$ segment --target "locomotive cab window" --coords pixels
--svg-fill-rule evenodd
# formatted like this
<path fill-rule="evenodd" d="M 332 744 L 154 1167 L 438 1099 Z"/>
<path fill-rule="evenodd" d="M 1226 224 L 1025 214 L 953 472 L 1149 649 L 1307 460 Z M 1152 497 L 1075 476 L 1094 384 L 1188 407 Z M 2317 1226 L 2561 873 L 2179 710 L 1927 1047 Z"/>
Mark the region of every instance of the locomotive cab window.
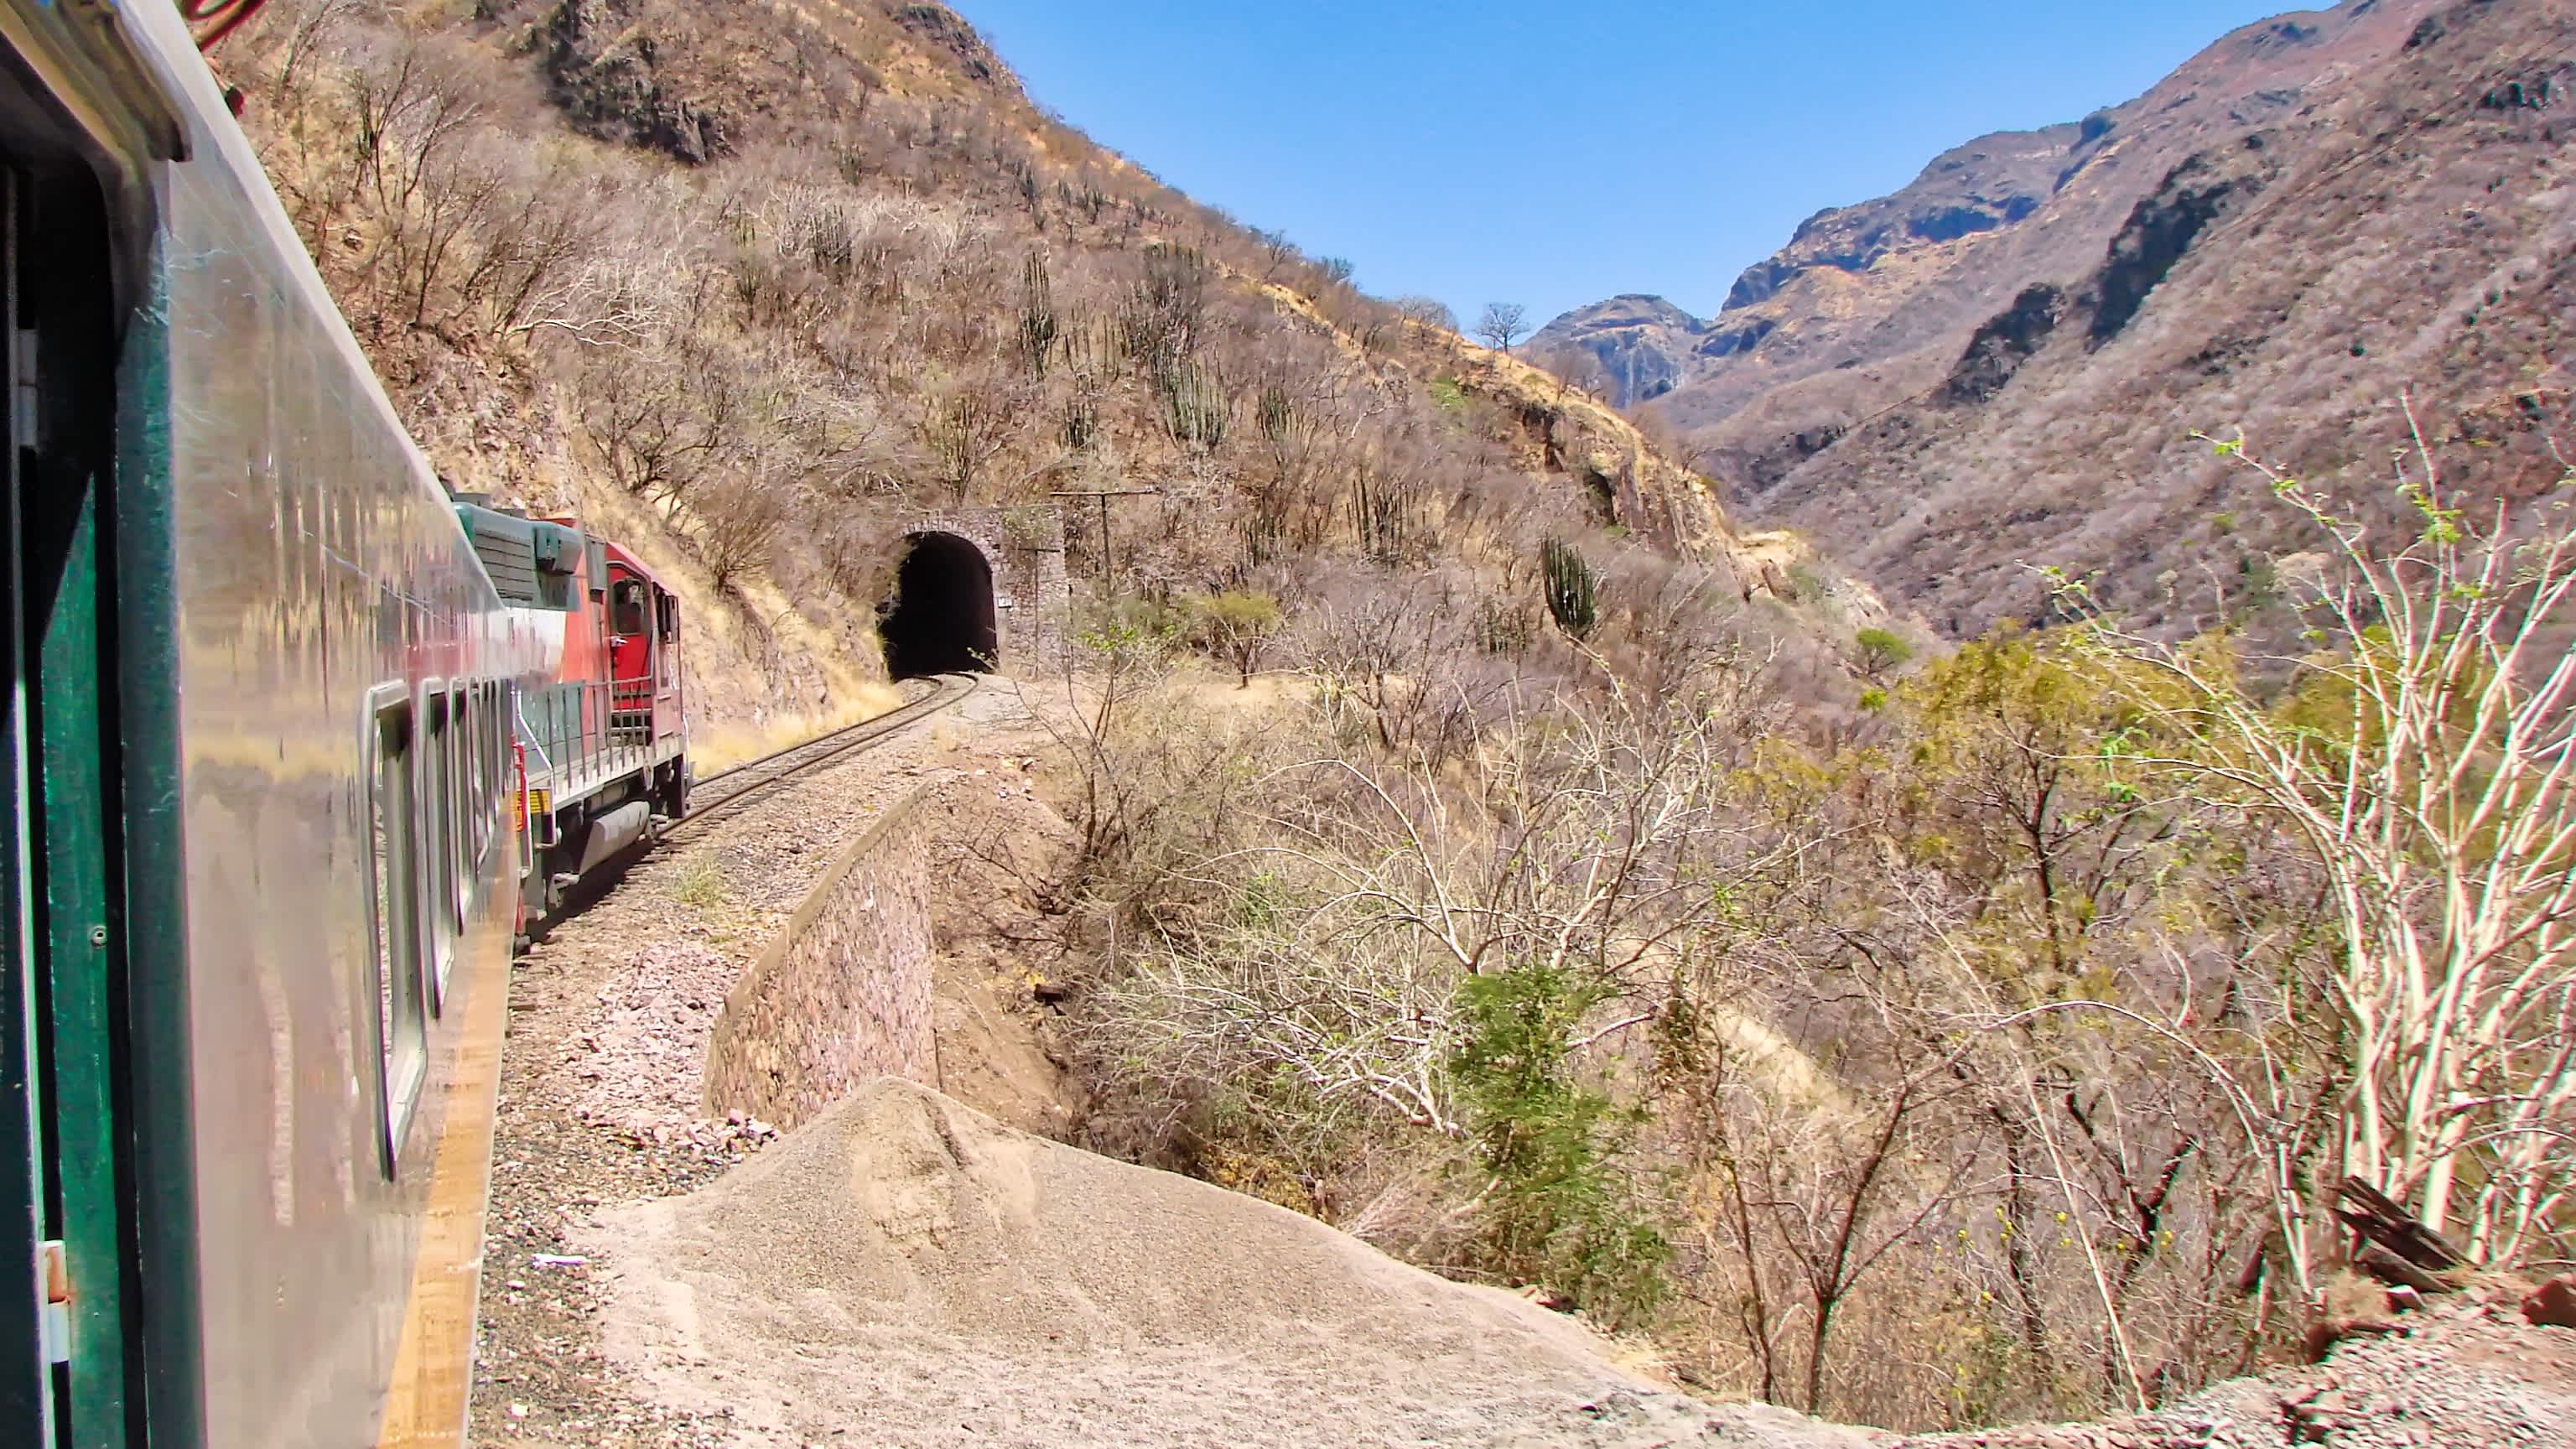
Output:
<path fill-rule="evenodd" d="M 642 638 L 652 632 L 649 586 L 640 579 L 619 579 L 612 589 L 612 633 L 629 638 Z"/>
<path fill-rule="evenodd" d="M 374 991 L 379 1043 L 378 1082 L 382 1113 L 382 1171 L 393 1177 L 401 1144 L 417 1101 L 426 1069 L 426 1022 L 422 996 L 421 943 L 414 884 L 422 855 L 415 830 L 414 723 L 409 701 L 398 700 L 380 705 L 373 717 L 370 830 L 372 869 L 369 918 L 374 939 Z"/>

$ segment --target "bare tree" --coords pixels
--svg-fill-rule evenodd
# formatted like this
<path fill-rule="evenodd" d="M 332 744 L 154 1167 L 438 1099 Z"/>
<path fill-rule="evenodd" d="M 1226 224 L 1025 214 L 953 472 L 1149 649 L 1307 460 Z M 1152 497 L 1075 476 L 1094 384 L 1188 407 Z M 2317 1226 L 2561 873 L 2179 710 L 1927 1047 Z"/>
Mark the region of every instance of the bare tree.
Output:
<path fill-rule="evenodd" d="M 964 504 L 983 470 L 1008 447 L 1012 436 L 1011 411 L 981 390 L 968 386 L 957 389 L 934 405 L 922 423 L 923 436 L 956 503 Z"/>
<path fill-rule="evenodd" d="M 1253 229 L 1249 235 L 1258 246 L 1265 266 L 1259 280 L 1266 283 L 1274 279 L 1282 269 L 1299 260 L 1302 254 L 1294 242 L 1282 231 L 1275 230 Z"/>
<path fill-rule="evenodd" d="M 1408 295 L 1392 299 L 1390 305 L 1403 317 L 1422 326 L 1449 332 L 1456 332 L 1459 324 L 1455 313 L 1445 304 L 1434 298 Z"/>
<path fill-rule="evenodd" d="M 1744 717 L 1730 698 L 1703 694 L 1687 706 L 1645 715 L 1549 700 L 1479 743 L 1471 774 L 1489 782 L 1490 800 L 1461 800 L 1444 786 L 1450 770 L 1418 752 L 1384 764 L 1346 757 L 1305 761 L 1277 777 L 1269 841 L 1200 863 L 1196 874 L 1282 895 L 1282 908 L 1175 929 L 1153 970 L 1138 979 L 1115 1027 L 1136 1050 L 1185 1052 L 1209 1074 L 1287 1072 L 1324 1095 L 1374 1097 L 1416 1124 L 1455 1135 L 1462 1121 L 1445 1061 L 1458 1045 L 1459 982 L 1525 970 L 1596 984 L 1609 992 L 1608 1020 L 1583 1022 L 1582 1047 L 1655 1020 L 1655 998 L 1725 910 L 1730 879 L 1767 863 L 1738 849 L 1722 800 Z"/>
<path fill-rule="evenodd" d="M 2270 662 L 2293 672 L 2287 702 L 2256 693 L 2234 651 L 2202 641 L 2181 645 L 2131 630 L 2092 609 L 2079 585 L 2064 588 L 2095 619 L 2090 641 L 2146 721 L 2137 769 L 2185 780 L 2226 810 L 2282 827 L 2305 846 L 2339 930 L 2330 997 L 2346 1028 L 2340 1154 L 2343 1170 L 2372 1182 L 2439 1231 L 2464 1230 L 2469 1254 L 2493 1262 L 2567 1237 L 2576 1177 L 2576 821 L 2576 652 L 2565 647 L 2576 607 L 2576 469 L 2522 517 L 2504 508 L 2477 520 L 2445 492 L 2422 438 L 2398 475 L 2414 536 L 2389 549 L 2325 492 L 2254 462 L 2275 493 L 2327 541 L 2330 560 L 2297 601 L 2310 654 Z"/>
<path fill-rule="evenodd" d="M 722 593 L 746 574 L 767 568 L 775 539 L 795 505 L 789 489 L 778 479 L 744 475 L 712 490 L 703 507 L 691 510 L 700 523 L 695 542 L 715 590 Z"/>
<path fill-rule="evenodd" d="M 1476 325 L 1476 335 L 1497 350 L 1509 355 L 1516 340 L 1527 334 L 1526 310 L 1520 303 L 1490 302 L 1483 310 Z"/>
<path fill-rule="evenodd" d="M 280 7 L 263 16 L 263 34 L 273 33 L 282 19 L 287 29 L 274 80 L 275 91 L 282 96 L 294 92 L 299 67 L 316 51 L 324 47 L 341 21 L 359 9 L 361 0 L 308 0 L 294 7 Z"/>

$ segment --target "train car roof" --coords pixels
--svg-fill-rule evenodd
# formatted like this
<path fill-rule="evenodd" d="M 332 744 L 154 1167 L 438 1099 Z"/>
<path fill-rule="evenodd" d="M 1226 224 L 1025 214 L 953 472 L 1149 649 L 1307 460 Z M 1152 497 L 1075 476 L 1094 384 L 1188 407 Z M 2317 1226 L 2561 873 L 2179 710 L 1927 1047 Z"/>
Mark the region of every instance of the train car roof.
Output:
<path fill-rule="evenodd" d="M 651 569 L 640 561 L 629 551 L 612 541 L 602 540 L 612 561 L 638 575 L 663 593 L 676 595 L 677 591 L 671 588 Z"/>
<path fill-rule="evenodd" d="M 677 592 L 652 569 L 620 544 L 584 529 L 578 520 L 571 516 L 556 516 L 537 521 L 582 531 L 586 537 L 598 543 L 610 560 L 640 577 L 662 592 L 676 596 Z"/>

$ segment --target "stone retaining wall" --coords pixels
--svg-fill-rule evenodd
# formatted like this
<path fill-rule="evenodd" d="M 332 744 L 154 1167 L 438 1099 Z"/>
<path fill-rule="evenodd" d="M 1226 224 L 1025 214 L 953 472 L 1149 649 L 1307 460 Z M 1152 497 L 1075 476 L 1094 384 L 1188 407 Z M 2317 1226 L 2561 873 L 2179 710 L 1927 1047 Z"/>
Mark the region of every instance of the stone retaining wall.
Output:
<path fill-rule="evenodd" d="M 895 804 L 838 855 L 778 936 L 729 992 L 711 1039 L 705 1078 L 705 1104 L 712 1116 L 743 1111 L 786 1130 L 800 1124 L 865 1080 L 889 1074 L 936 1087 L 930 978 L 932 947 L 925 840 L 908 826 L 927 789 L 916 789 Z"/>

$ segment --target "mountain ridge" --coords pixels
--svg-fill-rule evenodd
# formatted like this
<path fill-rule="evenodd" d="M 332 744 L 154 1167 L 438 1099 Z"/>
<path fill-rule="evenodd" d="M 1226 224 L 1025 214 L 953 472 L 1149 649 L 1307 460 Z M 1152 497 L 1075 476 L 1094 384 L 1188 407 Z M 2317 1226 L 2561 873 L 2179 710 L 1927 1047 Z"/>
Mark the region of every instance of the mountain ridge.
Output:
<path fill-rule="evenodd" d="M 1662 400 L 1657 413 L 1686 434 L 1710 429 L 1768 389 L 1837 368 L 1881 362 L 1993 312 L 2019 285 L 1977 285 L 1979 275 L 2023 277 L 2070 268 L 2171 165 L 2226 125 L 2256 126 L 2294 110 L 2305 87 L 2400 47 L 2438 0 L 2347 0 L 2328 10 L 2294 12 L 2240 28 L 2219 39 L 2140 96 L 2073 121 L 1976 137 L 1935 155 L 1908 185 L 1880 198 L 1819 209 L 1798 226 L 1786 246 L 1740 273 L 1718 315 L 1702 322 L 1686 353 L 1660 348 L 1679 380 L 1655 397 L 1610 395 L 1618 407 Z M 1563 364 L 1590 384 L 1579 336 L 1594 329 L 1589 306 L 1555 319 L 1532 340 L 1532 356 Z"/>
<path fill-rule="evenodd" d="M 2036 564 L 2102 572 L 2123 604 L 2183 619 L 2182 581 L 2219 573 L 2260 582 L 2276 543 L 2257 530 L 2205 523 L 2253 502 L 2188 438 L 2242 428 L 2286 465 L 2367 493 L 2368 458 L 2403 440 L 2410 400 L 2435 444 L 2458 442 L 2457 479 L 2479 497 L 2512 496 L 2533 484 L 2564 387 L 2550 353 L 2564 327 L 2545 304 L 2567 240 L 2556 174 L 2573 18 L 2562 1 L 2358 0 L 2233 31 L 2139 98 L 2082 122 L 1953 148 L 1890 198 L 1819 213 L 1700 330 L 1628 328 L 1632 350 L 1693 344 L 1673 365 L 1689 379 L 1630 409 L 1667 433 L 1751 523 L 1798 527 L 1937 629 L 1964 634 L 2046 615 Z M 1619 329 L 1578 311 L 1543 333 L 1532 354 L 1611 396 L 1600 343 Z M 2463 418 L 2500 412 L 2530 429 L 2500 449 Z M 2054 147 L 2064 162 L 2035 208 L 2017 205 Z M 1768 324 L 1755 347 L 1712 356 L 1711 338 Z M 1980 198 L 1985 225 L 1943 209 Z M 2229 581 L 2199 591 L 2233 599 L 2244 590 Z"/>

